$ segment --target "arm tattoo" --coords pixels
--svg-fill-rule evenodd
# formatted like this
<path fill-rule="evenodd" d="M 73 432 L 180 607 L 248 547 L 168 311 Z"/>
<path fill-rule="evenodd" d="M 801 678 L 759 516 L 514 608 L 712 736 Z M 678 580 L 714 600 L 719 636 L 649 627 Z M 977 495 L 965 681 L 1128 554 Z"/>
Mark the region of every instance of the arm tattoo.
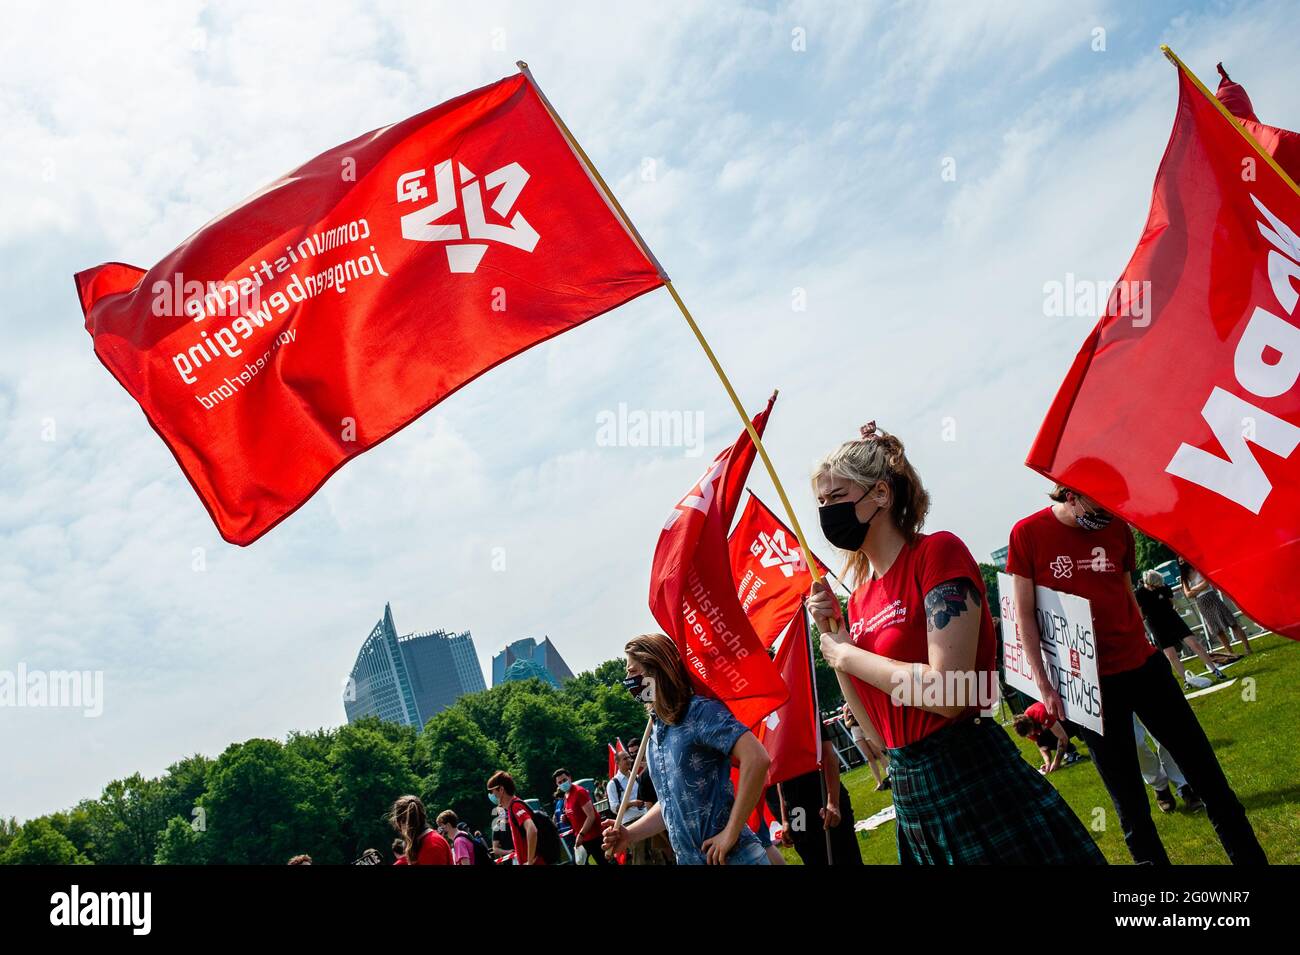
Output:
<path fill-rule="evenodd" d="M 951 621 L 966 611 L 967 597 L 972 600 L 977 608 L 981 605 L 979 590 L 969 578 L 955 578 L 941 583 L 929 591 L 925 598 L 925 605 L 928 631 L 942 630 Z"/>

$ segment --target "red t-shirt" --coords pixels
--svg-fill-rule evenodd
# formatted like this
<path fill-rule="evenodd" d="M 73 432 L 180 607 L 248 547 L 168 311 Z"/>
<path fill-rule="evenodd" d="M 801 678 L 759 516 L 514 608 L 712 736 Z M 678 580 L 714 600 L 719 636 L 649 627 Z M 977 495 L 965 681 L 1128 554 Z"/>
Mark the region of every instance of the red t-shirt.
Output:
<path fill-rule="evenodd" d="M 420 839 L 415 862 L 418 865 L 453 865 L 452 851 L 445 838 L 439 833 L 433 830 L 427 830 Z"/>
<path fill-rule="evenodd" d="M 588 790 L 574 782 L 565 796 L 564 812 L 576 839 L 587 819 L 587 815 L 583 807 L 593 802 Z M 601 837 L 601 831 L 598 817 L 587 837 L 587 841 Z"/>
<path fill-rule="evenodd" d="M 1050 715 L 1042 702 L 1034 702 L 1025 711 L 1025 715 L 1039 725 L 1040 729 L 1029 733 L 1027 737 L 1036 743 L 1043 734 L 1054 726 L 1057 721 Z"/>
<path fill-rule="evenodd" d="M 1007 573 L 1029 578 L 1034 584 L 1089 600 L 1097 649 L 1098 673 L 1103 676 L 1132 670 L 1142 665 L 1156 651 L 1146 638 L 1143 624 L 1127 575 L 1135 569 L 1135 545 L 1128 525 L 1117 519 L 1094 532 L 1060 522 L 1050 506 L 1019 521 L 1012 529 L 1007 560 Z"/>
<path fill-rule="evenodd" d="M 995 666 L 995 635 L 979 567 L 962 541 L 948 531 L 918 536 L 914 542 L 905 545 L 883 577 L 869 579 L 855 590 L 849 602 L 850 637 L 855 646 L 905 663 L 928 663 L 928 631 L 924 602 L 927 592 L 945 581 L 964 578 L 976 585 L 980 598 L 980 623 L 975 665 L 979 685 L 989 682 Z M 916 706 L 897 706 L 888 693 L 852 677 L 852 681 L 863 704 L 887 747 L 895 748 L 914 742 L 978 710 L 977 706 L 958 716 L 947 718 Z"/>
<path fill-rule="evenodd" d="M 507 815 L 512 835 L 513 846 L 519 864 L 523 864 L 529 858 L 527 833 L 524 828 L 525 823 L 532 819 L 531 809 L 520 798 L 514 797 L 509 804 L 507 811 Z M 533 860 L 533 864 L 544 865 L 546 861 L 540 857 L 540 846 L 536 846 L 538 856 Z"/>

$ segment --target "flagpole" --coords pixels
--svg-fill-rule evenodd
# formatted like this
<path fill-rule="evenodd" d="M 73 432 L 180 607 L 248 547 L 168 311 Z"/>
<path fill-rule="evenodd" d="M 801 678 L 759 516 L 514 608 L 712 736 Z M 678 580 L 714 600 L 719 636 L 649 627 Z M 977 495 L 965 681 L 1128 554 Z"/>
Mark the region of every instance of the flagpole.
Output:
<path fill-rule="evenodd" d="M 517 66 L 534 90 L 561 132 L 631 236 L 656 269 L 670 295 L 699 343 L 732 402 L 774 485 L 798 541 L 805 554 L 810 553 L 805 537 L 786 493 L 756 429 L 718 360 L 660 262 L 656 258 L 595 166 L 540 88 L 526 62 L 517 60 Z M 809 568 L 814 581 L 821 583 L 822 577 L 815 564 L 810 563 Z"/>
<path fill-rule="evenodd" d="M 818 771 L 821 795 L 821 811 L 825 810 L 828 800 L 828 792 L 823 761 L 824 748 L 822 744 L 820 700 L 816 677 L 815 661 L 812 640 L 811 616 L 807 612 L 806 599 L 801 601 L 801 612 L 805 618 L 805 629 L 809 668 L 809 676 L 814 707 L 815 726 L 814 730 L 816 751 L 818 756 Z M 827 865 L 833 865 L 833 853 L 830 829 L 826 819 L 822 816 L 827 860 Z M 841 797 L 844 793 L 844 788 L 841 782 Z"/>
<path fill-rule="evenodd" d="M 1166 58 L 1185 74 L 1207 99 L 1229 120 L 1231 124 L 1253 148 L 1296 194 L 1300 196 L 1300 188 L 1294 180 L 1244 127 L 1225 105 L 1221 102 L 1181 60 L 1168 45 L 1161 45 L 1160 49 Z"/>
<path fill-rule="evenodd" d="M 615 819 L 615 827 L 621 827 L 623 818 L 630 801 L 630 795 L 633 787 L 633 783 L 639 775 L 640 768 L 644 763 L 645 755 L 653 723 L 653 715 L 649 716 L 638 749 L 638 753 L 629 776 L 628 784 L 625 788 Z M 612 854 L 607 852 L 607 858 L 612 858 Z"/>

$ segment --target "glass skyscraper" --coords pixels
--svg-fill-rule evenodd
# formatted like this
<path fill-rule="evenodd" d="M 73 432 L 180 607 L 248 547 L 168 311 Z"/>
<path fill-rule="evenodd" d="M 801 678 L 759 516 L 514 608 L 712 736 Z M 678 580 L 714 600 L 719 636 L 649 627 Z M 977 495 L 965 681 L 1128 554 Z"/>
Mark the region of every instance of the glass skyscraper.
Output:
<path fill-rule="evenodd" d="M 455 634 L 440 630 L 397 636 L 390 606 L 386 604 L 384 614 L 361 647 L 343 700 L 348 722 L 370 715 L 420 728 L 435 714 L 448 707 L 462 694 L 486 689 L 470 632 Z"/>
<path fill-rule="evenodd" d="M 562 682 L 572 679 L 574 675 L 547 636 L 541 643 L 532 638 L 525 638 L 509 644 L 492 658 L 493 686 L 512 681 L 536 677 L 558 688 Z"/>

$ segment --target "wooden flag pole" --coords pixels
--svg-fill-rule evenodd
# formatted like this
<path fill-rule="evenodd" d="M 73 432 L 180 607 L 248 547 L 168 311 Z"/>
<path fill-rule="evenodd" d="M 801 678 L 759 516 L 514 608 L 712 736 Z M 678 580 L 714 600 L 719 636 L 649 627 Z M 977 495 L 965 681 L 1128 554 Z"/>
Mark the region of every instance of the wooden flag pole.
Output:
<path fill-rule="evenodd" d="M 1300 196 L 1300 187 L 1292 178 L 1244 127 L 1241 123 L 1231 112 L 1200 80 L 1167 45 L 1161 45 L 1160 49 L 1166 58 L 1188 77 L 1200 91 L 1224 116 L 1262 158 L 1296 194 Z"/>
<path fill-rule="evenodd" d="M 648 719 L 629 778 L 628 784 L 625 788 L 615 819 L 615 826 L 620 828 L 629 802 L 633 784 L 639 775 L 640 769 L 644 764 L 644 760 L 653 723 L 652 714 Z M 611 859 L 613 854 L 607 852 L 606 857 Z"/>
<path fill-rule="evenodd" d="M 657 270 L 673 300 L 699 343 L 732 402 L 774 485 L 798 541 L 805 554 L 811 553 L 797 518 L 762 441 L 718 360 L 667 274 L 631 221 L 606 182 L 538 85 L 525 61 L 518 61 L 517 66 L 535 91 L 555 123 L 630 235 Z M 814 580 L 820 584 L 823 579 L 814 562 L 808 565 Z"/>

